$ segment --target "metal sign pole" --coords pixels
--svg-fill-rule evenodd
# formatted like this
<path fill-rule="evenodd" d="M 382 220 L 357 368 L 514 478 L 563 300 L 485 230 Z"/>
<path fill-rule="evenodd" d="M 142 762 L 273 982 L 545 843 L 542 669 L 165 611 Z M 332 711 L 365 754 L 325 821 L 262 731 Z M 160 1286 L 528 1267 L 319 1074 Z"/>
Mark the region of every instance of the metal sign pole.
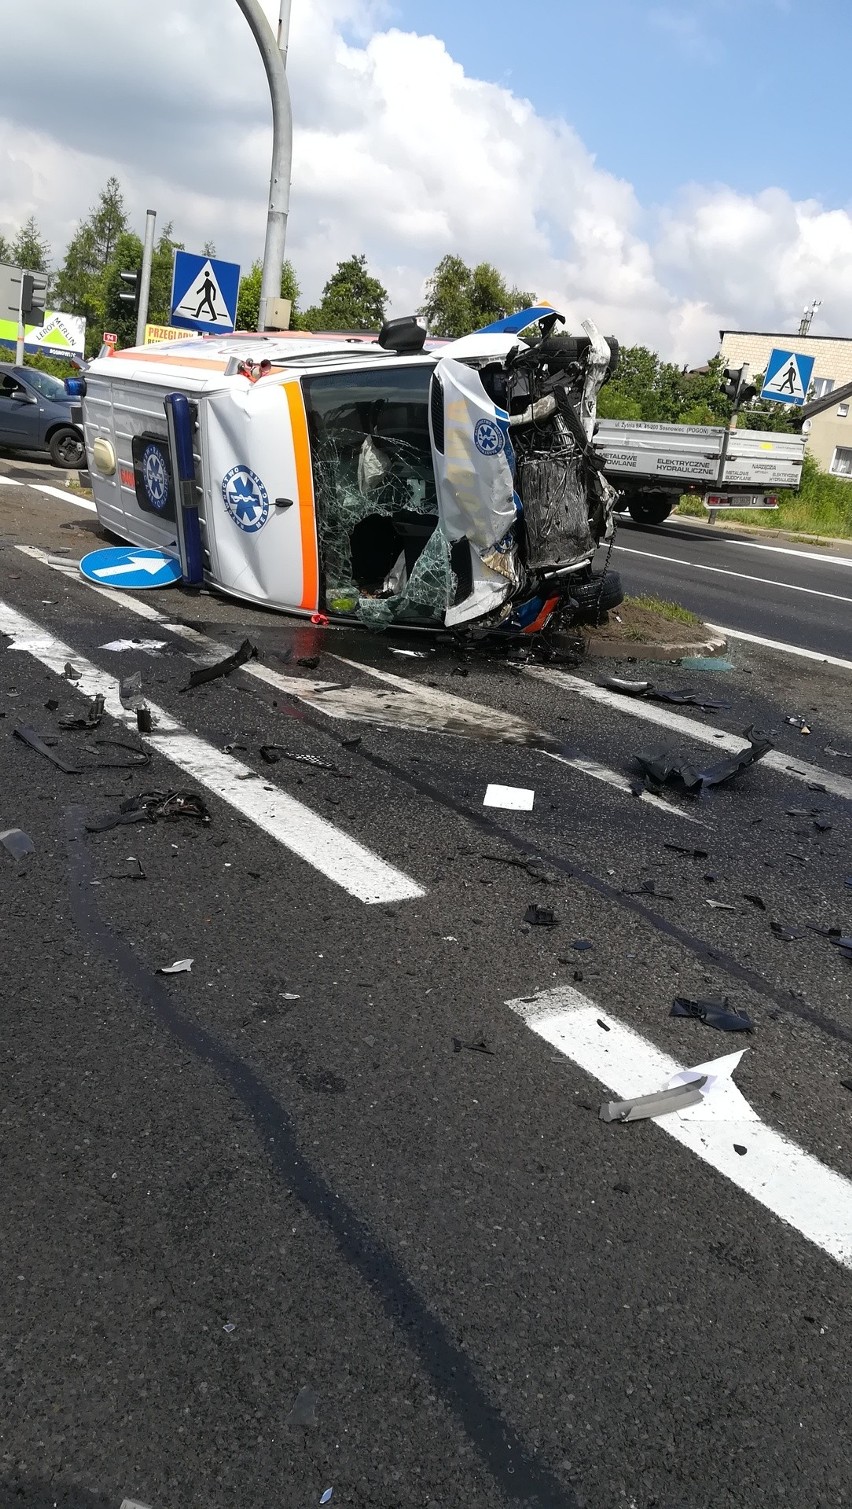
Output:
<path fill-rule="evenodd" d="M 278 39 L 273 33 L 259 0 L 237 0 L 260 50 L 270 89 L 273 123 L 273 144 L 267 224 L 259 307 L 258 330 L 266 329 L 267 302 L 280 296 L 281 271 L 284 259 L 292 161 L 292 112 L 285 62 L 289 28 L 289 4 L 282 4 Z"/>
<path fill-rule="evenodd" d="M 18 319 L 15 362 L 18 366 L 23 365 L 24 361 L 25 335 L 25 328 L 23 310 L 24 278 L 21 273 L 19 290 L 18 309 Z"/>
<path fill-rule="evenodd" d="M 140 346 L 144 343 L 145 329 L 148 314 L 156 216 L 156 211 L 148 209 L 146 213 L 146 227 L 139 287 L 137 324 L 135 339 L 136 346 Z"/>

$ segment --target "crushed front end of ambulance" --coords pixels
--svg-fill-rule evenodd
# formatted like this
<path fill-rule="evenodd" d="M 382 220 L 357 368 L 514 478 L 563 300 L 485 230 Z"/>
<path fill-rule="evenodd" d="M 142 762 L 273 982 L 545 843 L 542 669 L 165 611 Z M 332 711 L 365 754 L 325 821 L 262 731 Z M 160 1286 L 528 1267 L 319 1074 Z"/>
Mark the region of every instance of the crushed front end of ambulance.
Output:
<path fill-rule="evenodd" d="M 615 495 L 591 446 L 598 392 L 617 362 L 617 347 L 587 322 L 584 337 L 548 334 L 532 342 L 519 342 L 509 321 L 446 346 L 436 361 L 412 358 L 357 371 L 326 373 L 302 378 L 310 432 L 320 563 L 326 610 L 380 629 L 394 624 L 522 634 L 574 623 L 594 594 L 591 566 L 597 547 L 612 536 Z"/>

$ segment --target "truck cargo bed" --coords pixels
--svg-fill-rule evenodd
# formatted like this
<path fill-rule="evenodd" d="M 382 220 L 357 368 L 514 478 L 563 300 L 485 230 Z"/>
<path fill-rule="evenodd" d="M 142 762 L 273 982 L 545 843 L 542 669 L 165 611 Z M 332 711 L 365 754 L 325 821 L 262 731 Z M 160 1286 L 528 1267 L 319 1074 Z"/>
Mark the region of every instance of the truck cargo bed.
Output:
<path fill-rule="evenodd" d="M 631 477 L 644 486 L 651 482 L 661 489 L 699 484 L 756 490 L 799 487 L 805 442 L 802 436 L 742 429 L 731 432 L 722 476 L 718 473 L 726 431 L 723 427 L 662 424 L 635 421 L 598 420 L 593 444 L 606 462 L 606 471 L 616 486 L 627 484 Z"/>

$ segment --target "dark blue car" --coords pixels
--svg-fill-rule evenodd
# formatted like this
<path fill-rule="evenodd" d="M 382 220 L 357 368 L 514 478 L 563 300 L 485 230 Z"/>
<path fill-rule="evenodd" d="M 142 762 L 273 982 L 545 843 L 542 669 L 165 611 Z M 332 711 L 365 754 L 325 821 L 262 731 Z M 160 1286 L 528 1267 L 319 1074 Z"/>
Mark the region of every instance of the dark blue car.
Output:
<path fill-rule="evenodd" d="M 0 365 L 0 447 L 27 450 L 49 450 L 52 463 L 57 467 L 74 468 L 85 465 L 85 450 L 82 430 L 78 424 L 73 422 L 72 411 L 79 403 L 66 392 L 63 382 L 51 375 L 30 367 Z"/>

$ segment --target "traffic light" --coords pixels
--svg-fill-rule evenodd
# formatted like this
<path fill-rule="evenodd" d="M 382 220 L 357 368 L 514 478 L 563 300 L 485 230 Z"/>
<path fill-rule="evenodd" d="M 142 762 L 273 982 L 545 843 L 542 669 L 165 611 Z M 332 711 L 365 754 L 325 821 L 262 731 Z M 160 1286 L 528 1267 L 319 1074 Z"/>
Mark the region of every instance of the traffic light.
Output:
<path fill-rule="evenodd" d="M 756 396 L 757 388 L 750 380 L 750 366 L 747 362 L 740 367 L 724 367 L 723 372 L 722 391 L 732 402 L 736 409 L 743 404 Z"/>
<path fill-rule="evenodd" d="M 22 276 L 21 295 L 21 314 L 24 323 L 30 325 L 40 325 L 44 323 L 47 288 L 47 275 L 24 272 Z"/>
<path fill-rule="evenodd" d="M 130 285 L 128 291 L 119 291 L 119 300 L 131 304 L 134 311 L 138 311 L 140 275 L 138 271 L 122 271 L 119 278 Z"/>

